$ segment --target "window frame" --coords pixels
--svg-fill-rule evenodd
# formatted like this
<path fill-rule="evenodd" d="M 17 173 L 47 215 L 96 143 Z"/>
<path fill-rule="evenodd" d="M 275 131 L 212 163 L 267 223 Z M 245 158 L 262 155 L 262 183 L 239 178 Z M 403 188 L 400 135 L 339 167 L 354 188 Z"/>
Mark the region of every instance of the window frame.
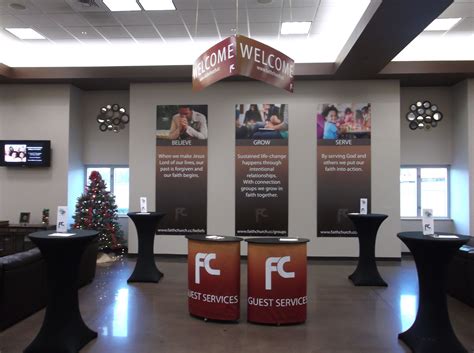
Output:
<path fill-rule="evenodd" d="M 101 168 L 109 168 L 110 170 L 110 183 L 109 188 L 111 193 L 115 196 L 114 174 L 115 169 L 118 168 L 127 168 L 130 174 L 130 169 L 129 165 L 117 164 L 112 164 L 106 165 L 102 164 L 84 164 L 85 184 L 86 188 L 88 185 L 89 176 L 87 171 L 88 169 Z M 122 217 L 128 217 L 126 213 L 119 213 L 117 210 L 117 215 L 119 218 Z M 129 206 L 129 211 L 130 209 L 130 204 Z M 130 188 L 130 183 L 129 186 Z"/>
<path fill-rule="evenodd" d="M 446 169 L 447 173 L 447 216 L 443 217 L 433 217 L 434 219 L 443 220 L 451 220 L 451 194 L 450 177 L 450 173 L 451 165 L 435 165 L 429 164 L 425 165 L 413 164 L 404 164 L 400 166 L 400 173 L 402 169 L 416 169 L 417 179 L 417 216 L 410 217 L 404 216 L 400 219 L 410 220 L 417 219 L 422 219 L 421 210 L 421 169 L 428 168 L 441 168 Z"/>

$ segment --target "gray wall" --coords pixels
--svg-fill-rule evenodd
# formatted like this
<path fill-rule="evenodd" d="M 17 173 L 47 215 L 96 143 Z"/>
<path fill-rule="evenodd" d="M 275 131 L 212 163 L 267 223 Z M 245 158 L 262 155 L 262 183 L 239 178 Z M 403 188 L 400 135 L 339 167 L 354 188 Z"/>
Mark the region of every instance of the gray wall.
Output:
<path fill-rule="evenodd" d="M 83 107 L 82 116 L 84 131 L 84 139 L 83 148 L 84 164 L 89 164 L 128 165 L 128 155 L 129 127 L 127 126 L 118 133 L 108 132 L 101 132 L 96 119 L 100 108 L 105 105 L 117 103 L 129 112 L 129 90 L 125 91 L 84 91 L 82 95 L 82 103 Z"/>
<path fill-rule="evenodd" d="M 8 220 L 12 223 L 18 223 L 20 211 L 31 212 L 30 223 L 40 223 L 42 210 L 46 208 L 50 208 L 50 223 L 55 224 L 57 205 L 67 205 L 67 192 L 69 149 L 70 85 L 0 85 L 0 139 L 38 139 L 51 140 L 52 154 L 51 168 L 0 168 L 0 219 Z"/>
<path fill-rule="evenodd" d="M 291 94 L 258 82 L 242 82 L 218 83 L 198 93 L 192 93 L 190 83 L 132 84 L 130 90 L 130 103 L 131 115 L 130 132 L 131 210 L 138 210 L 139 196 L 148 196 L 149 210 L 154 210 L 155 200 L 155 154 L 156 104 L 209 104 L 209 142 L 208 193 L 208 232 L 212 234 L 234 234 L 235 190 L 235 175 L 234 154 L 235 150 L 234 109 L 236 103 L 268 102 L 288 103 L 290 116 L 289 163 L 289 236 L 307 237 L 312 240 L 307 250 L 310 256 L 359 256 L 357 239 L 316 238 L 316 110 L 319 103 L 371 102 L 372 106 L 372 210 L 389 214 L 389 218 L 381 227 L 377 243 L 377 257 L 399 257 L 401 246 L 396 234 L 400 229 L 399 200 L 400 132 L 400 94 L 398 81 L 314 81 L 303 81 L 296 84 L 295 94 Z M 186 240 L 181 237 L 159 236 L 155 242 L 155 253 L 187 253 Z M 131 225 L 129 235 L 129 251 L 136 254 L 137 244 L 135 227 Z"/>
<path fill-rule="evenodd" d="M 84 134 L 82 146 L 83 156 L 83 163 L 86 165 L 128 165 L 129 161 L 129 129 L 128 125 L 118 133 L 109 132 L 100 132 L 96 118 L 101 107 L 110 104 L 116 103 L 123 107 L 129 112 L 129 90 L 118 90 L 116 91 L 84 91 L 81 98 L 82 104 L 82 109 L 81 114 Z M 126 236 L 128 235 L 128 217 L 119 217 L 118 221 Z"/>
<path fill-rule="evenodd" d="M 401 156 L 401 165 L 451 165 L 453 161 L 453 133 L 455 117 L 453 113 L 453 91 L 451 87 L 401 87 L 400 92 L 400 128 L 401 142 L 400 146 Z M 444 114 L 444 118 L 436 128 L 428 130 L 410 130 L 408 126 L 408 122 L 405 117 L 409 109 L 410 105 L 419 100 L 423 101 L 427 100 L 437 104 L 440 110 Z M 417 219 L 401 219 L 401 231 L 408 231 L 421 230 L 421 220 Z M 435 230 L 443 232 L 454 232 L 453 220 L 435 220 Z M 402 251 L 408 251 L 408 249 L 402 243 Z"/>
<path fill-rule="evenodd" d="M 75 212 L 75 207 L 77 202 L 77 198 L 84 192 L 84 169 L 82 151 L 83 138 L 82 117 L 82 91 L 75 87 L 71 87 L 69 117 L 69 145 L 68 168 L 68 211 L 69 223 L 73 223 L 73 216 Z"/>
<path fill-rule="evenodd" d="M 451 214 L 454 221 L 455 231 L 462 234 L 469 234 L 470 229 L 470 209 L 471 211 L 470 193 L 472 193 L 470 173 L 472 169 L 471 157 L 472 153 L 472 145 L 470 132 L 472 128 L 472 119 L 469 115 L 468 82 L 464 81 L 453 87 L 453 106 L 454 116 L 453 139 L 453 161 L 451 169 Z"/>
<path fill-rule="evenodd" d="M 452 134 L 453 122 L 451 87 L 402 87 L 400 90 L 400 107 L 401 117 L 400 121 L 401 127 L 401 164 L 442 165 L 450 165 L 452 162 Z M 408 126 L 408 122 L 405 117 L 410 105 L 419 100 L 423 101 L 427 100 L 437 104 L 440 110 L 444 113 L 444 118 L 436 128 L 428 130 L 410 130 Z"/>

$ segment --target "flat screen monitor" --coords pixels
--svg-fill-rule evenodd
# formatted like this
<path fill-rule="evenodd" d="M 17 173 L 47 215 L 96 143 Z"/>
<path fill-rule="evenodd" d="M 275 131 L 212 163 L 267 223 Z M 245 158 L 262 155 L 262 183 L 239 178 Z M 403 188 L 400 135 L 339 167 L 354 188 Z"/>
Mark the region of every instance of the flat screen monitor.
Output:
<path fill-rule="evenodd" d="M 48 140 L 0 140 L 0 151 L 2 152 L 2 156 L 0 159 L 0 166 L 36 167 L 49 167 L 51 160 L 51 142 Z"/>

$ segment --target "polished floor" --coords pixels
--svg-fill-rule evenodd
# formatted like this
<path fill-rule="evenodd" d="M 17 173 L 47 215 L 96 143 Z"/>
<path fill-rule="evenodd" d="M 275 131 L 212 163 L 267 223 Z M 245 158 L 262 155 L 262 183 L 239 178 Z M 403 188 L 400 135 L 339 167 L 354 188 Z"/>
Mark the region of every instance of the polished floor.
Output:
<path fill-rule="evenodd" d="M 408 258 L 398 262 L 383 262 L 379 264 L 380 274 L 389 283 L 389 288 L 354 287 L 347 277 L 355 268 L 356 261 L 310 260 L 308 272 L 308 318 L 306 324 L 290 326 L 266 326 L 247 323 L 245 302 L 246 284 L 246 265 L 242 264 L 242 292 L 241 319 L 239 323 L 227 324 L 203 321 L 189 316 L 187 310 L 187 266 L 184 259 L 158 259 L 156 263 L 165 276 L 159 284 L 137 284 L 127 285 L 126 281 L 134 267 L 134 259 L 123 259 L 112 264 L 98 266 L 97 275 L 93 283 L 80 290 L 80 304 L 83 317 L 88 326 L 99 332 L 99 337 L 87 345 L 81 352 L 88 353 L 148 353 L 159 352 L 168 353 L 195 352 L 218 353 L 248 352 L 254 353 L 394 353 L 411 351 L 396 338 L 398 333 L 410 327 L 415 317 L 417 302 L 417 277 L 414 262 Z M 0 334 L 0 353 L 17 353 L 22 351 L 34 337 L 41 325 L 44 314 L 43 310 Z M 457 336 L 469 352 L 474 352 L 474 309 L 448 296 L 451 320 Z"/>

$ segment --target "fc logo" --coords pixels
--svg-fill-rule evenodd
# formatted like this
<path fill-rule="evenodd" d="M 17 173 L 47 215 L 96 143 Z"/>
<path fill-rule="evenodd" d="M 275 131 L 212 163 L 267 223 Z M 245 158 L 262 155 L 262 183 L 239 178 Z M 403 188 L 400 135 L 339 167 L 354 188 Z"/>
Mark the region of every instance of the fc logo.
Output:
<path fill-rule="evenodd" d="M 195 282 L 196 284 L 200 284 L 200 272 L 201 267 L 205 267 L 204 268 L 209 275 L 218 276 L 220 275 L 220 270 L 218 269 L 213 269 L 211 266 L 210 262 L 215 259 L 216 259 L 216 254 L 214 253 L 197 253 L 195 257 Z"/>
<path fill-rule="evenodd" d="M 276 271 L 280 277 L 284 278 L 295 278 L 295 272 L 286 272 L 284 268 L 285 263 L 291 262 L 291 256 L 285 256 L 283 257 L 270 257 L 266 259 L 265 266 L 265 290 L 272 290 L 272 273 Z"/>

